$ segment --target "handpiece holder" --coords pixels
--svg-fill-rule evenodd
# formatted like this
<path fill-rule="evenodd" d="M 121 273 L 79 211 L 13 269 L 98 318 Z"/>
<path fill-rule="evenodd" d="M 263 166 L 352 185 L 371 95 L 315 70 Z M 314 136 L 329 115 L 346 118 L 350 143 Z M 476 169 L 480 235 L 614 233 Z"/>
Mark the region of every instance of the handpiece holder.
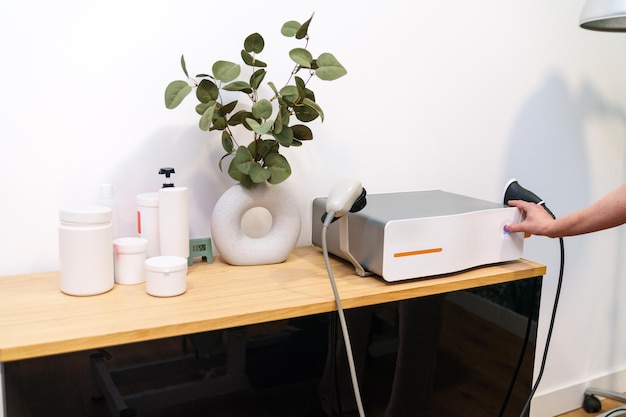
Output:
<path fill-rule="evenodd" d="M 364 267 L 361 265 L 351 253 L 349 247 L 349 230 L 348 217 L 344 216 L 339 219 L 339 244 L 340 250 L 346 259 L 350 261 L 354 265 L 356 274 L 362 277 L 370 276 L 372 273 L 368 271 L 365 271 Z"/>
<path fill-rule="evenodd" d="M 333 188 L 329 194 L 326 205 L 326 212 L 322 218 L 322 222 L 325 222 L 327 213 L 333 213 L 333 218 L 331 223 L 339 219 L 339 244 L 340 250 L 346 259 L 352 263 L 355 268 L 355 272 L 362 277 L 371 275 L 371 272 L 365 270 L 362 266 L 351 253 L 349 247 L 349 225 L 347 212 L 357 212 L 364 208 L 366 204 L 366 191 L 361 185 L 360 181 L 348 179 L 338 182 Z"/>

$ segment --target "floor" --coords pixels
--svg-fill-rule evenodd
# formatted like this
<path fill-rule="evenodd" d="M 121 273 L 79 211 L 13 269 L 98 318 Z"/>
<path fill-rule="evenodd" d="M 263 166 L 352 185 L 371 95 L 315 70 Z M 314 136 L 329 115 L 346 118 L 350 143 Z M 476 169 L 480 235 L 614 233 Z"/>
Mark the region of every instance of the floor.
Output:
<path fill-rule="evenodd" d="M 328 330 L 324 317 L 312 317 L 299 322 L 280 322 L 250 327 L 257 348 L 249 350 L 246 369 L 253 389 L 140 413 L 140 417 L 177 417 L 210 415 L 214 417 L 288 417 L 321 417 L 318 396 L 318 378 L 325 360 Z M 437 383 L 439 387 L 433 400 L 439 411 L 432 417 L 469 416 L 496 416 L 512 374 L 512 369 L 517 360 L 519 343 L 517 337 L 454 306 L 447 305 L 444 314 L 444 321 L 459 325 L 455 330 L 443 330 L 441 335 Z M 89 352 L 79 352 L 7 363 L 5 367 L 8 417 L 59 417 L 63 416 L 112 417 L 106 401 L 92 399 L 93 389 L 91 382 Z M 368 361 L 367 376 L 361 389 L 366 402 L 368 417 L 383 417 L 393 377 L 395 362 L 392 339 L 387 340 L 389 349 L 385 349 L 385 339 L 381 338 L 378 348 Z M 106 348 L 111 357 L 106 363 L 113 368 L 159 360 L 189 352 L 189 345 L 184 337 Z M 526 398 L 514 394 L 510 399 L 505 417 L 517 417 Z M 491 352 L 500 350 L 496 356 L 476 357 L 483 348 Z M 519 377 L 519 384 L 529 386 L 530 375 L 521 373 Z M 495 363 L 496 372 L 487 373 L 484 366 Z M 264 344 L 263 340 L 279 337 L 280 343 Z"/>
<path fill-rule="evenodd" d="M 613 409 L 617 407 L 623 406 L 624 404 L 610 399 L 606 399 L 602 401 L 602 408 L 599 412 L 595 413 L 588 413 L 581 408 L 558 416 L 559 417 L 593 417 L 606 412 Z"/>

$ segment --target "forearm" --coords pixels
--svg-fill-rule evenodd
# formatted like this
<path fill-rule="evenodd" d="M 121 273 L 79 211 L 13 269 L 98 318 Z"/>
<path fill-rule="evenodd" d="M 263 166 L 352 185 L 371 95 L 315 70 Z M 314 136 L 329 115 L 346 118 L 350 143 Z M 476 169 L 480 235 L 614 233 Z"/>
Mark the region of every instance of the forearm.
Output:
<path fill-rule="evenodd" d="M 626 222 L 626 185 L 622 185 L 586 208 L 573 212 L 557 219 L 552 224 L 547 234 L 553 237 L 579 235 L 598 231 L 618 226 Z"/>

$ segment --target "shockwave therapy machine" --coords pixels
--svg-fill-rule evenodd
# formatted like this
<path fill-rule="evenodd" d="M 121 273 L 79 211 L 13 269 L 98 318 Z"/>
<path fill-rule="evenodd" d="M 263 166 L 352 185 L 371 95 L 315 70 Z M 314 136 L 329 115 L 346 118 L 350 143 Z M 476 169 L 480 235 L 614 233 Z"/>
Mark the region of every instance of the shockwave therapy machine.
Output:
<path fill-rule="evenodd" d="M 519 210 L 515 207 L 439 190 L 419 191 L 376 194 L 367 194 L 367 202 L 358 212 L 350 212 L 328 225 L 328 252 L 352 262 L 358 275 L 364 276 L 373 273 L 390 282 L 448 274 L 480 266 L 519 259 L 523 253 L 524 233 L 509 234 L 503 230 L 505 225 L 521 221 Z M 312 244 L 321 248 L 322 217 L 327 213 L 326 205 L 333 195 L 314 199 L 312 209 Z"/>

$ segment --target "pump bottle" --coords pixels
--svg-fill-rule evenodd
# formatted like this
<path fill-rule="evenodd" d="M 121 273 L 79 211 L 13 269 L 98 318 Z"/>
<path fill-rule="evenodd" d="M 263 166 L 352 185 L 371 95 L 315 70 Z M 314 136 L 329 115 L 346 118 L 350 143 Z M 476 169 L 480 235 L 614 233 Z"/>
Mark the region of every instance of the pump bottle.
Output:
<path fill-rule="evenodd" d="M 166 176 L 162 188 L 158 191 L 159 199 L 158 216 L 159 228 L 160 256 L 178 256 L 187 259 L 189 256 L 189 191 L 187 187 L 176 187 L 171 181 L 171 174 L 175 173 L 174 167 L 160 168 L 159 174 Z"/>

